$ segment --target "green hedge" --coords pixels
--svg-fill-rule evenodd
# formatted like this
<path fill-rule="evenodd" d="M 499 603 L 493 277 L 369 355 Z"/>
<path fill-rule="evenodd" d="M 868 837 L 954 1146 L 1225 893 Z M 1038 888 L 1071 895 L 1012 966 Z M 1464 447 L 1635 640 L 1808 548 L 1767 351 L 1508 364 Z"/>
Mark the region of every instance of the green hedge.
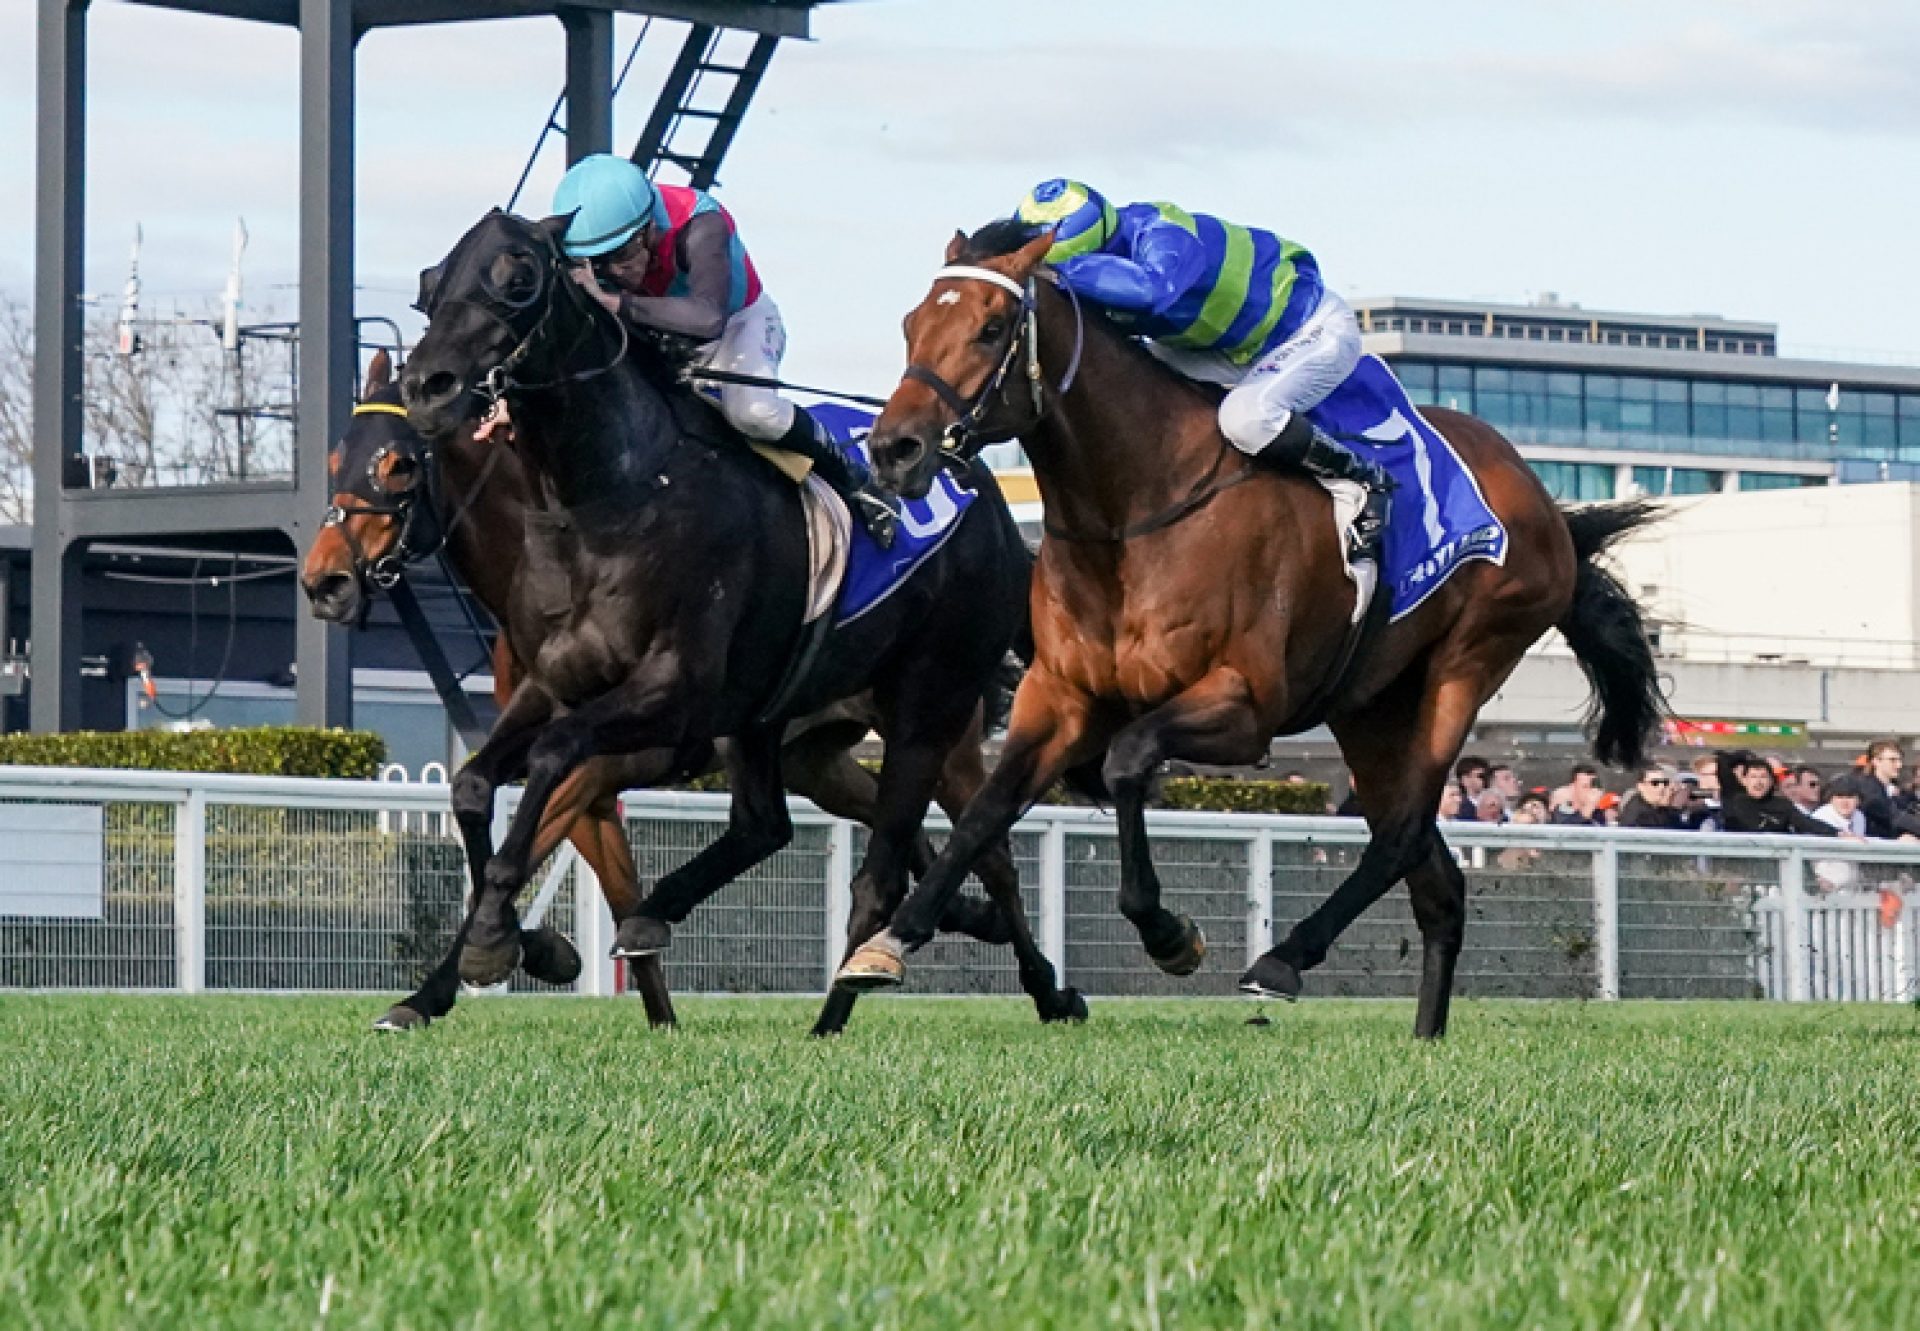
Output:
<path fill-rule="evenodd" d="M 75 767 L 365 779 L 374 777 L 386 757 L 385 739 L 373 732 L 287 727 L 183 731 L 77 732 L 62 734 L 0 734 L 0 765 Z"/>
<path fill-rule="evenodd" d="M 1329 793 L 1327 784 L 1316 782 L 1288 782 L 1226 778 L 1172 777 L 1164 780 L 1152 802 L 1154 807 L 1183 810 L 1310 815 L 1325 815 Z M 728 788 L 725 770 L 718 770 L 681 785 L 681 789 L 724 793 Z M 1070 804 L 1085 802 L 1058 785 L 1044 798 L 1043 803 Z M 875 770 L 878 764 L 862 763 Z"/>
<path fill-rule="evenodd" d="M 1329 791 L 1325 784 L 1316 782 L 1290 782 L 1201 777 L 1176 777 L 1165 780 L 1154 805 L 1168 809 L 1308 815 L 1325 815 Z"/>

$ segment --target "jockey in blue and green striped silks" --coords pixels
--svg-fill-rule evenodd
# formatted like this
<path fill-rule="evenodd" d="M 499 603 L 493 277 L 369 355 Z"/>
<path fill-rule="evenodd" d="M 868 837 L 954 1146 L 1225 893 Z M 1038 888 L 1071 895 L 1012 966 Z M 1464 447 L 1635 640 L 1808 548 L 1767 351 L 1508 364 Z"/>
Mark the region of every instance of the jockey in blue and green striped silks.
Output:
<path fill-rule="evenodd" d="M 1380 467 L 1314 427 L 1304 414 L 1324 400 L 1353 370 L 1362 353 L 1358 323 L 1345 301 L 1324 286 L 1318 264 L 1306 248 L 1271 233 L 1188 212 L 1168 203 L 1138 203 L 1116 207 L 1087 185 L 1058 178 L 1038 185 L 1021 203 L 1016 216 L 1031 225 L 1054 228 L 1048 259 L 1066 286 L 1145 340 L 1155 356 L 1183 375 L 1229 388 L 1218 415 L 1222 432 L 1238 449 L 1262 460 L 1364 485 L 1371 496 L 1358 535 L 1369 548 L 1384 520 L 1384 497 L 1390 485 Z"/>

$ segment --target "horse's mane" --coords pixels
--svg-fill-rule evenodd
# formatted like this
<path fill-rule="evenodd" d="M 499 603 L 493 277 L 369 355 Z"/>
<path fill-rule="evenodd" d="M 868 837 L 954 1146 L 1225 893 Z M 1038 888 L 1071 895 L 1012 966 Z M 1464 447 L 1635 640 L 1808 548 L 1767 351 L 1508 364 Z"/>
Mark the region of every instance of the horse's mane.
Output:
<path fill-rule="evenodd" d="M 995 219 L 968 236 L 965 251 L 961 257 L 963 261 L 975 261 L 986 258 L 1003 257 L 1019 250 L 1039 236 L 1041 229 L 1016 217 Z"/>

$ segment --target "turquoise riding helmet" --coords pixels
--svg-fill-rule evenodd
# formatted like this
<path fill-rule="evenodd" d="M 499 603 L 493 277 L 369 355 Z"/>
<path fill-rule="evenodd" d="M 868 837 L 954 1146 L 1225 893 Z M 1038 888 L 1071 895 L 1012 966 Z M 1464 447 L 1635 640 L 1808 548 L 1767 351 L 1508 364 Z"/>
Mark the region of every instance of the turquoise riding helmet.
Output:
<path fill-rule="evenodd" d="M 569 258 L 590 259 L 617 251 L 650 221 L 664 223 L 657 189 L 638 165 L 623 157 L 603 153 L 586 156 L 569 169 L 556 189 L 552 211 L 557 215 L 573 214 L 562 243 Z"/>

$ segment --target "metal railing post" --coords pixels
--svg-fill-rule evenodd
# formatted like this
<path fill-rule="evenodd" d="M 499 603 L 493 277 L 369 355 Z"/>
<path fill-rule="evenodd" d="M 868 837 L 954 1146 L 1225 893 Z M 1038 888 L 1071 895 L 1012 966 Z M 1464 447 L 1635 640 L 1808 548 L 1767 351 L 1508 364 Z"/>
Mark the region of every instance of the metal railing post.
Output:
<path fill-rule="evenodd" d="M 206 926 L 205 897 L 207 796 L 203 789 L 190 790 L 184 803 L 177 805 L 174 845 L 174 912 L 176 987 L 183 993 L 203 993 L 206 981 Z"/>
<path fill-rule="evenodd" d="M 1066 827 L 1056 819 L 1050 819 L 1042 835 L 1040 849 L 1039 906 L 1040 919 L 1039 946 L 1055 969 L 1057 984 L 1065 985 L 1067 972 L 1066 897 Z"/>
<path fill-rule="evenodd" d="M 1249 857 L 1246 908 L 1246 960 L 1249 967 L 1272 947 L 1273 858 L 1273 836 L 1271 831 L 1263 828 L 1256 833 L 1249 846 Z"/>
<path fill-rule="evenodd" d="M 1595 852 L 1593 857 L 1594 929 L 1597 968 L 1597 998 L 1609 1001 L 1618 1000 L 1621 995 L 1620 903 L 1619 896 L 1619 858 L 1617 845 L 1608 843 Z"/>
<path fill-rule="evenodd" d="M 611 954 L 615 925 L 603 896 L 599 876 L 583 856 L 576 860 L 573 868 L 576 893 L 575 915 L 578 946 L 583 958 L 582 974 L 577 984 L 577 992 L 590 996 L 607 997 L 617 994 L 616 964 Z"/>
<path fill-rule="evenodd" d="M 851 908 L 851 881 L 854 873 L 853 856 L 853 824 L 837 819 L 831 824 L 825 891 L 825 984 L 830 987 L 845 955 L 848 944 L 847 924 Z"/>
<path fill-rule="evenodd" d="M 1803 1002 L 1809 999 L 1809 969 L 1808 914 L 1804 888 L 1804 856 L 1796 849 L 1788 852 L 1780 863 L 1780 886 L 1784 943 L 1783 949 L 1786 955 L 1786 996 L 1788 1001 Z"/>

